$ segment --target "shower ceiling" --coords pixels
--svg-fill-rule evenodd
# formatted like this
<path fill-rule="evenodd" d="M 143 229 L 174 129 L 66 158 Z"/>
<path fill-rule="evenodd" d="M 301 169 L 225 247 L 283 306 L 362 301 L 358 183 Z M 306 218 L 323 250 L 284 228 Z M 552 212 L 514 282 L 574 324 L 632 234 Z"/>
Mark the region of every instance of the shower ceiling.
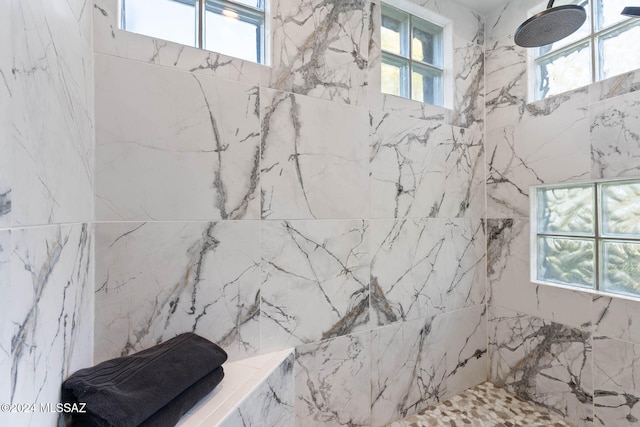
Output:
<path fill-rule="evenodd" d="M 507 0 L 454 0 L 455 2 L 460 4 L 483 15 L 487 15 L 488 13 L 492 11 L 499 6 L 505 4 Z"/>

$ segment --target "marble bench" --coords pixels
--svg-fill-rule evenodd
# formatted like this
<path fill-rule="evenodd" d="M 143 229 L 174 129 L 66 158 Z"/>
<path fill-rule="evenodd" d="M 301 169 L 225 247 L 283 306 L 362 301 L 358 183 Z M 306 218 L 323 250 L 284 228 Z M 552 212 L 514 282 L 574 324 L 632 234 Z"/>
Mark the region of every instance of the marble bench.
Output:
<path fill-rule="evenodd" d="M 179 420 L 178 427 L 207 427 L 220 426 L 224 427 L 241 426 L 294 426 L 294 375 L 293 371 L 294 355 L 293 348 L 261 355 L 250 358 L 224 364 L 225 377 L 217 387 Z"/>

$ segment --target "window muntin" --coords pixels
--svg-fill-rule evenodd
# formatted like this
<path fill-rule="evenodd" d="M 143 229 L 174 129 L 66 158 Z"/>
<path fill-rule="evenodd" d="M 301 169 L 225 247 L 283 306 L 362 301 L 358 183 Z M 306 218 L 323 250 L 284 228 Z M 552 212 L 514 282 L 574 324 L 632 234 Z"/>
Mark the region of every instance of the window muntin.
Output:
<path fill-rule="evenodd" d="M 532 260 L 531 277 L 534 282 L 588 290 L 609 295 L 640 297 L 640 180 L 620 180 L 580 184 L 532 187 Z"/>
<path fill-rule="evenodd" d="M 444 101 L 443 65 L 444 61 L 443 44 L 443 28 L 437 25 L 383 3 L 382 8 L 381 33 L 382 61 L 381 70 L 381 92 L 435 105 L 442 106 Z"/>
<path fill-rule="evenodd" d="M 569 3 L 583 5 L 587 12 L 587 19 L 584 25 L 574 34 L 558 42 L 533 50 L 534 61 L 534 86 L 533 95 L 536 100 L 578 88 L 640 67 L 640 57 L 632 40 L 637 40 L 640 35 L 640 21 L 620 15 L 620 11 L 625 5 L 623 0 L 574 0 Z"/>
<path fill-rule="evenodd" d="M 148 0 L 122 0 L 122 29 L 190 46 L 213 51 L 242 59 L 259 63 L 265 63 L 265 0 L 157 0 L 152 2 Z"/>

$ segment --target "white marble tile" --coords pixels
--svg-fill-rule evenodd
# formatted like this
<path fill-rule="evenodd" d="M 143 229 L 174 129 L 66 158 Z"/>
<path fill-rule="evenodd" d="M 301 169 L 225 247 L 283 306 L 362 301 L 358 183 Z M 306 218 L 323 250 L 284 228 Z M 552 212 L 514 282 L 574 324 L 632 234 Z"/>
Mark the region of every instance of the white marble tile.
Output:
<path fill-rule="evenodd" d="M 404 220 L 371 220 L 370 225 L 371 253 L 371 290 L 372 324 L 383 325 L 426 317 L 429 313 L 431 291 L 439 283 L 446 283 L 448 264 L 445 225 L 447 221 L 443 219 L 408 219 Z"/>
<path fill-rule="evenodd" d="M 366 110 L 314 98 L 266 89 L 261 89 L 262 126 L 262 160 L 261 167 L 262 219 L 297 219 L 366 218 L 368 210 L 368 164 L 367 160 L 368 138 L 368 119 Z"/>
<path fill-rule="evenodd" d="M 380 426 L 405 417 L 443 399 L 447 393 L 447 334 L 445 315 L 432 318 L 413 320 L 373 330 L 371 334 L 372 367 L 371 382 L 372 408 L 371 425 Z"/>
<path fill-rule="evenodd" d="M 334 425 L 369 425 L 371 410 L 371 389 L 370 366 L 371 349 L 369 332 L 339 337 L 317 343 L 296 347 L 295 373 L 296 383 L 295 387 L 296 397 L 295 407 L 296 425 L 308 427 Z"/>
<path fill-rule="evenodd" d="M 486 111 L 486 130 L 497 129 L 512 125 L 518 121 L 525 112 L 527 100 L 527 53 L 525 49 L 515 46 L 512 38 L 492 40 L 490 38 L 485 47 Z"/>
<path fill-rule="evenodd" d="M 0 378 L 4 379 L 0 383 L 0 403 L 7 403 L 11 402 L 11 369 L 11 351 L 12 327 L 10 313 L 11 315 L 11 298 L 3 298 L 0 303 Z M 11 231 L 4 230 L 0 232 L 0 295 L 10 295 L 11 271 L 10 267 L 11 247 Z M 9 420 L 9 415 L 0 411 L 0 425 L 10 425 Z"/>
<path fill-rule="evenodd" d="M 591 369 L 593 357 L 591 333 L 498 307 L 491 307 L 489 321 L 489 351 L 491 363 L 491 374 L 490 381 L 499 387 L 504 387 L 521 399 L 533 402 L 566 419 L 579 426 L 590 426 L 593 418 L 593 378 Z"/>
<path fill-rule="evenodd" d="M 444 148 L 446 155 L 444 164 L 446 175 L 445 183 L 446 188 L 439 206 L 438 216 L 445 217 L 454 217 L 477 218 L 485 216 L 485 186 L 483 177 L 485 177 L 485 146 L 482 132 L 453 127 L 444 127 L 445 134 L 443 139 L 440 143 Z"/>
<path fill-rule="evenodd" d="M 479 22 L 477 35 L 473 41 L 465 43 L 461 41 L 455 41 L 454 56 L 454 98 L 452 124 L 461 127 L 482 131 L 484 127 L 485 113 L 485 70 L 484 35 L 484 26 L 482 20 L 478 17 Z"/>
<path fill-rule="evenodd" d="M 592 104 L 590 109 L 591 125 L 591 133 L 592 179 L 636 176 L 640 175 L 640 92 L 635 92 Z"/>
<path fill-rule="evenodd" d="M 527 50 L 516 45 L 513 38 L 516 29 L 527 17 L 527 10 L 535 6 L 524 0 L 511 0 L 496 9 L 486 17 L 486 42 L 485 46 L 486 64 L 486 129 L 496 129 L 515 124 L 521 118 L 526 108 L 528 91 L 527 72 Z"/>
<path fill-rule="evenodd" d="M 445 150 L 440 143 L 443 136 L 442 123 L 407 117 L 403 114 L 371 113 L 370 120 L 370 164 L 371 218 L 391 218 L 435 216 L 439 211 L 441 198 L 446 189 Z"/>
<path fill-rule="evenodd" d="M 450 219 L 445 226 L 447 244 L 446 255 L 448 260 L 446 280 L 444 283 L 438 283 L 435 289 L 430 290 L 431 298 L 430 315 L 445 312 L 449 312 L 482 304 L 486 302 L 486 257 L 485 224 L 483 220 L 473 219 Z"/>
<path fill-rule="evenodd" d="M 258 184 L 259 164 L 259 95 L 257 87 L 182 72 L 98 54 L 96 58 L 97 87 L 96 91 L 97 137 L 96 194 L 96 216 L 98 220 L 256 219 L 259 214 Z"/>
<path fill-rule="evenodd" d="M 250 84 L 257 85 L 270 74 L 268 67 L 247 61 L 204 50 L 121 30 L 118 20 L 118 0 L 95 0 L 93 9 L 94 45 L 95 52 L 162 66 L 198 73 Z"/>
<path fill-rule="evenodd" d="M 635 70 L 592 84 L 590 87 L 590 99 L 592 103 L 634 92 L 640 90 L 640 70 Z"/>
<path fill-rule="evenodd" d="M 629 426 L 637 424 L 640 417 L 640 407 L 636 404 L 640 398 L 640 346 L 613 339 L 595 336 L 593 343 L 594 373 L 594 405 L 595 409 L 594 420 L 594 426 Z"/>
<path fill-rule="evenodd" d="M 132 353 L 149 347 L 183 332 L 193 331 L 218 344 L 228 352 L 230 361 L 256 354 L 259 348 L 259 226 L 256 221 L 172 223 L 97 223 L 96 257 L 99 261 L 96 272 L 96 362 Z"/>
<path fill-rule="evenodd" d="M 589 150 L 585 148 L 585 141 L 589 141 L 588 102 L 588 89 L 583 89 L 527 105 L 519 122 L 508 127 L 488 131 L 486 138 L 487 180 L 487 217 L 529 217 L 529 186 L 542 184 L 588 180 L 590 176 L 591 160 Z"/>
<path fill-rule="evenodd" d="M 272 426 L 293 427 L 295 422 L 294 403 L 295 394 L 294 362 L 294 355 L 292 354 L 261 383 L 253 392 L 246 396 L 244 401 L 224 420 L 220 423 L 220 427 L 251 426 Z"/>
<path fill-rule="evenodd" d="M 470 308 L 444 314 L 446 329 L 447 377 L 447 397 L 455 396 L 465 390 L 483 382 L 487 381 L 489 373 L 489 361 L 487 345 L 487 308 L 485 304 Z"/>
<path fill-rule="evenodd" d="M 371 254 L 371 288 L 372 324 L 382 325 L 430 316 L 440 313 L 478 305 L 484 302 L 485 282 L 483 271 L 485 250 L 484 245 L 484 228 L 481 220 L 445 219 L 409 219 L 405 220 L 374 220 L 370 222 Z"/>
<path fill-rule="evenodd" d="M 439 315 L 430 318 L 414 320 L 385 327 L 372 331 L 372 426 L 379 426 L 405 417 L 485 381 L 488 375 L 487 338 L 485 305 Z"/>
<path fill-rule="evenodd" d="M 591 313 L 592 295 L 587 293 L 531 283 L 530 278 L 530 231 L 528 219 L 506 219 L 502 220 L 488 220 L 487 233 L 487 269 L 490 304 L 505 307 L 545 319 L 575 327 L 588 327 L 592 321 Z"/>
<path fill-rule="evenodd" d="M 640 302 L 619 298 L 614 298 L 603 296 L 593 296 L 592 321 L 595 328 L 593 333 L 600 336 L 622 340 L 640 345 Z"/>
<path fill-rule="evenodd" d="M 429 217 L 481 217 L 484 211 L 484 147 L 481 133 L 430 121 L 415 119 L 400 114 L 372 113 L 370 121 L 370 170 L 371 218 Z"/>
<path fill-rule="evenodd" d="M 11 278 L 8 294 L 12 295 L 10 311 L 10 318 L 13 325 L 11 355 L 11 402 L 19 403 L 52 404 L 59 402 L 60 385 L 69 375 L 79 369 L 91 366 L 93 350 L 93 232 L 91 226 L 82 224 L 21 229 L 12 231 Z M 12 414 L 12 425 L 45 426 L 55 426 L 58 414 L 37 411 L 29 414 Z"/>
<path fill-rule="evenodd" d="M 296 2 L 288 0 L 272 0 L 272 15 L 273 71 L 271 79 L 271 88 L 354 105 L 367 106 L 367 72 L 369 21 L 367 14 L 369 9 L 369 0 L 354 0 L 350 1 L 334 0 L 304 0 Z"/>
<path fill-rule="evenodd" d="M 332 220 L 328 221 L 263 221 L 261 231 L 262 260 L 261 311 L 261 350 L 265 351 L 318 341 L 369 329 L 369 261 L 367 223 L 361 220 Z"/>
<path fill-rule="evenodd" d="M 12 34 L 13 30 L 12 23 L 11 6 L 12 2 L 5 1 L 0 4 L 0 38 L 3 42 L 0 46 L 0 153 L 3 153 L 0 157 L 0 228 L 11 226 L 11 200 L 12 150 L 11 119 L 10 113 L 12 109 L 14 76 L 11 71 L 13 54 L 12 43 Z"/>
<path fill-rule="evenodd" d="M 497 7 L 487 15 L 485 19 L 487 32 L 487 43 L 490 44 L 497 40 L 510 37 L 513 38 L 513 35 L 518 27 L 528 16 L 528 12 L 535 9 L 536 5 L 527 0 L 510 0 Z"/>
<path fill-rule="evenodd" d="M 13 54 L 11 74 L 13 79 L 11 109 L 12 174 L 11 199 L 12 223 L 16 225 L 34 225 L 56 223 L 89 221 L 93 219 L 93 162 L 94 136 L 93 55 L 91 45 L 91 9 L 89 0 L 72 0 L 62 3 L 38 0 L 26 2 L 14 0 L 11 4 Z M 4 184 L 0 184 L 0 192 L 5 193 Z"/>

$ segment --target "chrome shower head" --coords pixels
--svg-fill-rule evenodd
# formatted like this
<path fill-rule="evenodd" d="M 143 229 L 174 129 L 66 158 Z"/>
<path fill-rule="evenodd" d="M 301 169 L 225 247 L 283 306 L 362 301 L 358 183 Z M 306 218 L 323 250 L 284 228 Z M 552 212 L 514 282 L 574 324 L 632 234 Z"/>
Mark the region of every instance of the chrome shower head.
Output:
<path fill-rule="evenodd" d="M 537 47 L 547 45 L 558 41 L 570 35 L 576 31 L 582 26 L 586 19 L 586 11 L 582 6 L 574 5 L 568 5 L 553 7 L 554 0 L 551 0 L 545 10 L 528 19 L 517 28 L 514 38 L 517 45 L 524 47 Z"/>

